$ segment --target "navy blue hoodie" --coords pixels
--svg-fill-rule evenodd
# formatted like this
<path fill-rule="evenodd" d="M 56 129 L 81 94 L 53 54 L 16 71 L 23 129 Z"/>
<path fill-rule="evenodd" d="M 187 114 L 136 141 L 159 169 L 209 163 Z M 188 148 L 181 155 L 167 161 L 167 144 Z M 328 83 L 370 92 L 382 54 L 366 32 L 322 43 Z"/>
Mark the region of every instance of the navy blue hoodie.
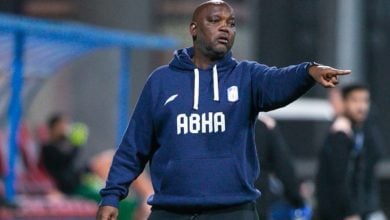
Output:
<path fill-rule="evenodd" d="M 307 72 L 309 62 L 282 68 L 269 67 L 255 62 L 246 61 L 238 62 L 229 53 L 214 65 L 206 69 L 199 69 L 192 63 L 193 48 L 187 48 L 176 51 L 172 62 L 155 70 L 149 78 L 142 92 L 121 143 L 115 155 L 106 186 L 101 192 L 102 200 L 100 205 L 118 206 L 118 201 L 127 196 L 129 184 L 143 171 L 146 163 L 150 160 L 150 172 L 155 194 L 148 199 L 148 204 L 163 207 L 189 207 L 204 208 L 228 206 L 256 200 L 261 194 L 253 185 L 259 174 L 259 167 L 254 140 L 254 124 L 259 111 L 267 111 L 284 106 L 301 96 L 314 85 L 314 80 Z"/>

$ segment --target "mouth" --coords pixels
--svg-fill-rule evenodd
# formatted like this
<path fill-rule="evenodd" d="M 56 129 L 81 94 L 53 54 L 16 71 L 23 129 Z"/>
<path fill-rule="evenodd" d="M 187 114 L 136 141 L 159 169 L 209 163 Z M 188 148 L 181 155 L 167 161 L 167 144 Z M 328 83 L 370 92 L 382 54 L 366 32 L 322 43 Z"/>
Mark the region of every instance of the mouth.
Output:
<path fill-rule="evenodd" d="M 226 45 L 229 43 L 229 40 L 227 36 L 220 36 L 217 38 L 217 42 L 221 44 Z"/>

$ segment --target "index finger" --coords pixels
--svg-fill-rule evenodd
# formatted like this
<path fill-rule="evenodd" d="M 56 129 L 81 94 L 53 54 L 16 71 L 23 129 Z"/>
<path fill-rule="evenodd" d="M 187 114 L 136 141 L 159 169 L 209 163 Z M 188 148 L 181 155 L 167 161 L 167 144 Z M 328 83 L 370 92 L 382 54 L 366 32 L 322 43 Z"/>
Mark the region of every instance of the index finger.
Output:
<path fill-rule="evenodd" d="M 349 70 L 346 70 L 334 69 L 336 75 L 346 75 L 351 73 L 353 71 Z"/>

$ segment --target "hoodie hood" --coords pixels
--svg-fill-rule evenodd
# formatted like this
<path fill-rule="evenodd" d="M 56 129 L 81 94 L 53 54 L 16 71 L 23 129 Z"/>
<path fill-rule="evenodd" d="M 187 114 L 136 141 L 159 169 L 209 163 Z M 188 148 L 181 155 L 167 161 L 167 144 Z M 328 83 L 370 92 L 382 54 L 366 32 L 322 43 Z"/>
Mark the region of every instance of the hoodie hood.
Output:
<path fill-rule="evenodd" d="M 174 53 L 174 57 L 172 61 L 169 64 L 170 67 L 173 68 L 186 71 L 192 71 L 197 68 L 192 61 L 192 58 L 194 54 L 194 50 L 193 47 L 188 47 L 190 48 L 185 48 L 177 50 Z M 230 50 L 225 56 L 216 63 L 218 71 L 219 72 L 224 72 L 229 69 L 230 69 L 236 65 L 237 65 L 237 61 L 232 57 L 232 53 Z M 208 70 L 212 69 L 214 65 L 210 65 L 206 70 Z"/>
<path fill-rule="evenodd" d="M 199 70 L 192 61 L 192 59 L 194 52 L 193 47 L 189 47 L 191 48 L 186 48 L 175 51 L 173 60 L 169 63 L 169 67 L 183 71 L 189 71 L 193 72 L 194 76 L 194 88 L 193 109 L 198 111 L 199 103 Z M 214 96 L 213 100 L 219 102 L 219 73 L 223 73 L 237 65 L 237 61 L 233 58 L 230 50 L 225 56 L 216 63 L 212 65 L 205 69 L 206 71 L 212 69 L 213 75 L 213 90 Z"/>

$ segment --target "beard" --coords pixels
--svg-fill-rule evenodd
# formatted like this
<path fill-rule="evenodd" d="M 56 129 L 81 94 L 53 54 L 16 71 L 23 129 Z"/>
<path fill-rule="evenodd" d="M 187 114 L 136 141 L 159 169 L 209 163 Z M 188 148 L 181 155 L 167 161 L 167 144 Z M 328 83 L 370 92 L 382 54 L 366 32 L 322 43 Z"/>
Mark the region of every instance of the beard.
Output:
<path fill-rule="evenodd" d="M 233 42 L 233 40 L 231 41 L 232 43 L 224 45 L 226 44 L 221 44 L 216 40 L 210 42 L 206 42 L 202 40 L 198 39 L 199 40 L 195 41 L 196 46 L 201 49 L 202 54 L 203 54 L 208 57 L 213 61 L 222 59 L 228 52 L 230 52 Z"/>
<path fill-rule="evenodd" d="M 367 112 L 363 113 L 352 113 L 347 110 L 346 109 L 345 115 L 352 123 L 356 125 L 358 124 L 362 124 L 366 121 L 368 113 Z"/>
<path fill-rule="evenodd" d="M 218 60 L 223 58 L 229 51 L 229 49 L 227 48 L 221 48 L 210 46 L 205 47 L 206 50 L 208 55 L 211 59 L 212 60 Z"/>

